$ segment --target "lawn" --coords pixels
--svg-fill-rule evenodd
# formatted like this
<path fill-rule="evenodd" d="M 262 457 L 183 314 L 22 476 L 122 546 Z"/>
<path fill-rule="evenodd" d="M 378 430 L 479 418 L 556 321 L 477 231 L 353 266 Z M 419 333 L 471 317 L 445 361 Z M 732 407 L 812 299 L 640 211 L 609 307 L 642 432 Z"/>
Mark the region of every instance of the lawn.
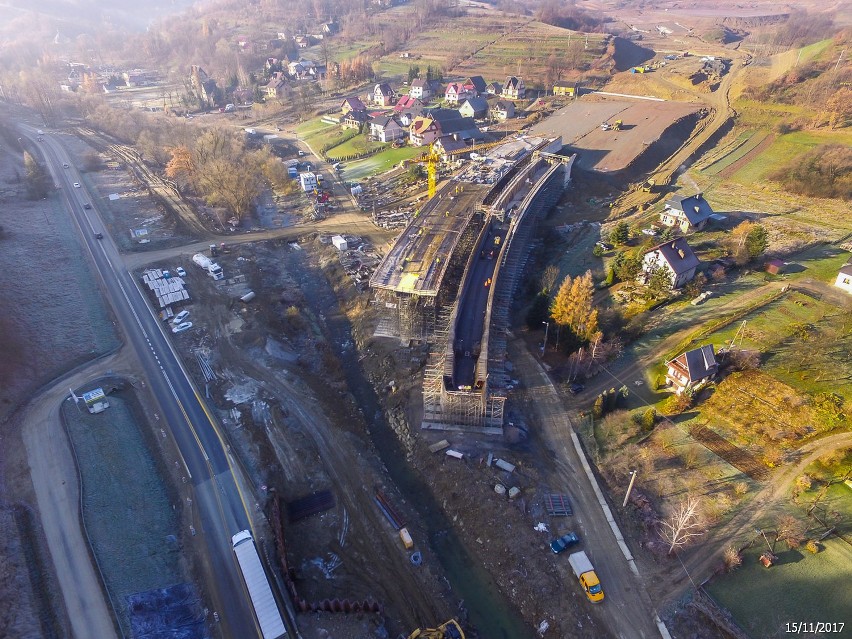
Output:
<path fill-rule="evenodd" d="M 726 154 L 712 162 L 701 171 L 707 174 L 715 176 L 738 160 L 742 158 L 755 148 L 769 135 L 769 131 L 761 130 L 759 131 L 747 131 L 740 135 L 740 136 L 733 146 Z"/>
<path fill-rule="evenodd" d="M 330 160 L 336 160 L 377 148 L 390 147 L 390 144 L 378 142 L 371 139 L 364 139 L 368 137 L 362 134 L 354 137 L 329 150 L 327 154 Z"/>
<path fill-rule="evenodd" d="M 337 129 L 338 125 L 323 122 L 321 117 L 316 117 L 299 124 L 295 128 L 296 133 L 303 139 L 326 132 L 333 129 Z"/>
<path fill-rule="evenodd" d="M 706 589 L 715 600 L 730 611 L 736 621 L 754 639 L 771 639 L 789 636 L 835 637 L 848 636 L 851 621 L 848 614 L 852 607 L 852 590 L 848 586 L 852 577 L 852 548 L 843 541 L 833 538 L 823 541 L 824 549 L 815 555 L 804 549 L 783 551 L 779 553 L 780 561 L 767 570 L 757 560 L 766 549 L 761 537 L 759 543 L 744 551 L 742 565 L 735 572 L 715 577 Z M 789 634 L 785 623 L 796 621 L 846 622 L 847 626 L 844 632 L 832 634 Z"/>
<path fill-rule="evenodd" d="M 420 155 L 424 150 L 416 147 L 405 146 L 397 149 L 390 148 L 367 158 L 346 163 L 342 178 L 348 181 L 358 181 L 377 174 L 390 170 L 400 162 Z"/>

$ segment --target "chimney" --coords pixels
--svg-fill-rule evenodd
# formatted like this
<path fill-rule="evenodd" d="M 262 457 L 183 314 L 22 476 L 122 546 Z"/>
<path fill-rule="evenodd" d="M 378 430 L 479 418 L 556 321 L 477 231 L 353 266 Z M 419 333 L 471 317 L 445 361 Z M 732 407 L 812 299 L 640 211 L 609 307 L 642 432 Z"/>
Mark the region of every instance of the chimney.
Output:
<path fill-rule="evenodd" d="M 700 191 L 696 193 L 695 198 L 699 200 L 701 200 L 703 195 Z"/>
<path fill-rule="evenodd" d="M 676 241 L 673 241 L 671 244 L 671 249 L 675 249 L 676 247 Z"/>

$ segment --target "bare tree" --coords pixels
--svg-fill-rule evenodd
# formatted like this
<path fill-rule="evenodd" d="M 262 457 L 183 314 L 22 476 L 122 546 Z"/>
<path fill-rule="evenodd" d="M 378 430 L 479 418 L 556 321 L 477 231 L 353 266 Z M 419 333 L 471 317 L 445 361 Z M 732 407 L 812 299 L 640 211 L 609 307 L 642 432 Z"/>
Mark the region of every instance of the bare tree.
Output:
<path fill-rule="evenodd" d="M 705 528 L 699 508 L 701 503 L 698 498 L 689 495 L 676 509 L 669 518 L 660 521 L 660 534 L 662 538 L 669 546 L 668 554 L 688 545 L 705 532 Z"/>
<path fill-rule="evenodd" d="M 558 279 L 559 271 L 558 267 L 554 265 L 548 265 L 545 269 L 541 276 L 540 280 L 541 292 L 548 296 L 552 292 Z"/>

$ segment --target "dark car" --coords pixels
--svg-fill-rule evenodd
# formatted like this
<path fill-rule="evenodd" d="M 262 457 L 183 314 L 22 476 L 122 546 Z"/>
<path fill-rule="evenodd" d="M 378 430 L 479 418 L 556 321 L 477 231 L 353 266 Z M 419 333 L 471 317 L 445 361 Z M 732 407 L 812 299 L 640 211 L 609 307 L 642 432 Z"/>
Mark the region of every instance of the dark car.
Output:
<path fill-rule="evenodd" d="M 95 235 L 96 239 L 100 240 L 103 239 L 103 234 L 101 233 L 96 233 Z"/>
<path fill-rule="evenodd" d="M 573 394 L 575 395 L 580 393 L 581 392 L 585 389 L 584 385 L 580 383 L 572 383 L 569 387 L 569 391 Z"/>
<path fill-rule="evenodd" d="M 567 549 L 579 543 L 579 538 L 576 533 L 570 532 L 554 540 L 550 544 L 551 550 L 556 554 L 561 553 Z"/>
<path fill-rule="evenodd" d="M 92 208 L 91 204 L 89 203 L 85 203 L 83 206 L 84 209 L 89 210 Z"/>

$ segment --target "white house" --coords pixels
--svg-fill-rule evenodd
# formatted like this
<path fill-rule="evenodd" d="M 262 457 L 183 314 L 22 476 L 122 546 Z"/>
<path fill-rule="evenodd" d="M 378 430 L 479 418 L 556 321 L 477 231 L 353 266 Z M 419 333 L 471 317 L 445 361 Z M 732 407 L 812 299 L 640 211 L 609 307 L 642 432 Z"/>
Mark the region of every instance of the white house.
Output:
<path fill-rule="evenodd" d="M 523 80 L 514 76 L 510 76 L 505 81 L 502 88 L 502 97 L 515 100 L 524 98 L 526 92 Z"/>
<path fill-rule="evenodd" d="M 647 284 L 655 272 L 660 269 L 667 271 L 672 290 L 679 288 L 694 278 L 699 261 L 683 237 L 656 246 L 644 255 L 641 272 L 639 276 L 640 281 Z"/>
<path fill-rule="evenodd" d="M 370 135 L 375 139 L 382 142 L 388 142 L 405 137 L 405 130 L 395 118 L 387 116 L 380 116 L 370 120 Z"/>
<path fill-rule="evenodd" d="M 666 202 L 664 210 L 660 214 L 660 221 L 667 226 L 679 228 L 684 233 L 702 230 L 714 213 L 708 202 L 703 197 L 700 192 L 693 196 L 676 195 Z"/>
<path fill-rule="evenodd" d="M 841 267 L 836 280 L 835 285 L 848 293 L 852 294 L 852 261 Z"/>

